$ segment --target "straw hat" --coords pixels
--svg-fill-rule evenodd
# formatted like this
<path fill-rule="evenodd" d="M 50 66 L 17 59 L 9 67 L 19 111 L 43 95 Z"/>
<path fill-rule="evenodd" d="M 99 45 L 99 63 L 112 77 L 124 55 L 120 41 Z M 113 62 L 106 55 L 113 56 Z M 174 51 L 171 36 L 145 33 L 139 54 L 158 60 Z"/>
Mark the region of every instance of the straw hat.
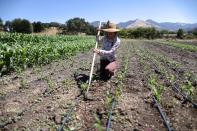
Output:
<path fill-rule="evenodd" d="M 102 29 L 103 31 L 108 32 L 116 32 L 120 31 L 120 30 L 116 28 L 116 24 L 114 23 L 108 22 L 106 26 L 108 27 L 106 29 Z"/>

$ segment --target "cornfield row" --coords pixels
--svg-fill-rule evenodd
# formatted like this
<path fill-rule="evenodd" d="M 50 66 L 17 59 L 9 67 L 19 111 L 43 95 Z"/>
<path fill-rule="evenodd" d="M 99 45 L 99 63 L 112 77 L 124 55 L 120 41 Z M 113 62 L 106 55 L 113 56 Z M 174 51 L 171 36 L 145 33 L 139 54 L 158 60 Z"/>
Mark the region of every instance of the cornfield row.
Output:
<path fill-rule="evenodd" d="M 19 69 L 20 68 L 24 69 L 28 67 L 32 67 L 34 65 L 41 65 L 49 63 L 57 59 L 64 59 L 69 57 L 81 51 L 85 51 L 93 47 L 95 42 L 93 38 L 94 37 L 90 37 L 68 36 L 37 36 L 24 34 L 12 33 L 0 33 L 0 75 L 6 74 L 7 72 Z"/>

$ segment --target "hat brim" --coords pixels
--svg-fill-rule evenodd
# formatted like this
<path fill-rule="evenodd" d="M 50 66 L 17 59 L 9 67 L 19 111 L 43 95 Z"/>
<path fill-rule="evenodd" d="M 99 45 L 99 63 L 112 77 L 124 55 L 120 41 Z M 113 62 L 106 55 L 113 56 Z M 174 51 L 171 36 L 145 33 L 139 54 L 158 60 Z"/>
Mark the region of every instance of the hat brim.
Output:
<path fill-rule="evenodd" d="M 112 29 L 108 28 L 110 29 L 101 29 L 105 32 L 117 32 L 121 30 L 117 29 Z"/>

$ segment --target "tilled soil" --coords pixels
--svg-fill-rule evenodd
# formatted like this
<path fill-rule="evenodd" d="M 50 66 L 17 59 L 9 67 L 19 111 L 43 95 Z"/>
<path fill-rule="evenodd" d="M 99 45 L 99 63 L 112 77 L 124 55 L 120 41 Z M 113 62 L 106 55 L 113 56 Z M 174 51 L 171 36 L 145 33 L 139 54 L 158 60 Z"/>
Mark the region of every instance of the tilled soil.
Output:
<path fill-rule="evenodd" d="M 69 117 L 69 118 L 64 127 L 65 130 L 71 130 L 90 131 L 99 130 L 95 126 L 97 122 L 95 116 L 99 117 L 101 129 L 105 130 L 106 128 L 109 112 L 109 108 L 107 105 L 107 96 L 112 95 L 117 86 L 117 75 L 107 82 L 99 80 L 96 73 L 89 91 L 88 100 L 84 99 L 84 95 L 85 89 L 83 89 L 82 84 L 88 80 L 92 58 L 92 52 L 85 53 L 80 53 L 66 60 L 59 60 L 41 68 L 37 67 L 26 70 L 19 74 L 13 73 L 0 78 L 0 130 L 56 130 L 61 126 L 63 118 L 65 118 L 66 113 Z M 196 52 L 181 52 L 177 49 L 164 45 L 158 45 L 154 42 L 148 42 L 136 40 L 123 40 L 118 52 L 118 58 L 120 65 L 120 69 L 124 67 L 123 62 L 126 57 L 128 48 L 131 48 L 129 55 L 129 60 L 127 72 L 123 82 L 122 94 L 116 103 L 115 109 L 113 111 L 111 126 L 111 130 L 117 131 L 146 130 L 144 131 L 159 130 L 166 130 L 162 120 L 152 101 L 152 96 L 150 90 L 148 89 L 143 65 L 140 63 L 140 59 L 135 50 L 137 48 L 141 48 L 146 49 L 154 53 L 159 53 L 180 63 L 189 71 L 196 73 Z M 197 130 L 197 119 L 194 117 L 197 115 L 197 111 L 187 102 L 183 104 L 183 98 L 175 93 L 169 86 L 163 93 L 161 99 L 161 107 L 169 121 L 171 126 L 174 130 L 189 131 L 193 131 Z M 99 57 L 97 57 L 95 68 L 96 71 L 99 67 Z M 174 73 L 170 68 L 166 66 L 166 69 Z M 150 64 L 152 63 L 147 60 L 146 62 Z"/>
<path fill-rule="evenodd" d="M 140 64 L 138 60 L 138 56 L 134 54 L 132 54 L 130 59 L 127 76 L 126 75 L 125 82 L 125 86 L 119 102 L 118 101 L 117 110 L 117 116 L 114 121 L 111 128 L 117 131 L 120 130 L 165 130 L 165 127 L 164 127 L 161 119 L 158 112 L 157 112 L 156 108 L 154 108 L 151 100 L 151 96 L 150 92 L 144 84 L 143 80 L 144 71 L 143 73 L 143 68 Z"/>
<path fill-rule="evenodd" d="M 145 48 L 149 48 L 147 49 L 151 51 L 151 52 L 161 54 L 168 58 L 169 58 L 177 62 L 181 63 L 184 67 L 184 68 L 189 70 L 190 71 L 194 71 L 192 72 L 197 73 L 196 66 L 197 68 L 197 53 L 195 52 L 191 52 L 187 50 L 181 50 L 174 47 L 169 46 L 165 45 L 158 44 L 157 42 L 150 42 L 153 44 L 145 44 Z"/>

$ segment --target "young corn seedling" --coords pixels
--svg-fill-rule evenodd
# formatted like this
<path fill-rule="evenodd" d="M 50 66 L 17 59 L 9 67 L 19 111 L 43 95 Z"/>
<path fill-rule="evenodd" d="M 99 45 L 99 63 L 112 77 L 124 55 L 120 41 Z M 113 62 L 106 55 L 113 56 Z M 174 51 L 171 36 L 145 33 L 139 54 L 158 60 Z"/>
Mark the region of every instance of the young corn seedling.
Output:
<path fill-rule="evenodd" d="M 25 79 L 21 79 L 20 84 L 19 90 L 20 89 L 27 89 L 28 87 L 27 81 Z"/>
<path fill-rule="evenodd" d="M 18 67 L 15 67 L 17 77 L 20 77 L 22 72 L 22 68 Z"/>
<path fill-rule="evenodd" d="M 157 83 L 157 80 L 155 75 L 151 75 L 150 80 L 149 78 L 148 84 L 150 88 L 153 93 L 153 94 L 156 98 L 158 101 L 159 103 L 161 99 L 161 95 L 164 90 L 164 86 L 160 84 Z"/>
<path fill-rule="evenodd" d="M 110 110 L 112 103 L 113 97 L 110 93 L 109 95 L 109 92 L 107 92 L 106 98 L 106 102 L 105 100 L 107 107 L 106 105 L 108 111 L 109 110 Z"/>
<path fill-rule="evenodd" d="M 88 83 L 84 82 L 86 83 L 81 83 L 80 87 L 83 93 L 85 93 L 88 87 Z"/>
<path fill-rule="evenodd" d="M 103 131 L 102 127 L 101 122 L 97 114 L 94 114 L 95 124 L 94 122 L 94 127 L 99 131 Z"/>
<path fill-rule="evenodd" d="M 68 79 L 64 79 L 66 80 L 62 81 L 63 84 L 65 89 L 68 90 L 70 89 L 72 85 L 72 81 Z"/>
<path fill-rule="evenodd" d="M 189 98 L 189 99 L 193 99 L 192 98 L 194 92 L 194 88 L 195 90 L 194 86 L 193 86 L 191 81 L 188 81 L 184 82 L 181 86 L 181 91 L 185 92 L 187 94 Z"/>
<path fill-rule="evenodd" d="M 46 78 L 45 80 L 47 84 L 48 85 L 46 90 L 45 93 L 50 94 L 54 89 L 53 84 L 50 78 Z"/>
<path fill-rule="evenodd" d="M 35 67 L 34 70 L 36 72 L 38 80 L 44 80 L 44 76 L 43 71 L 41 66 L 39 67 Z"/>
<path fill-rule="evenodd" d="M 167 80 L 169 80 L 170 83 L 174 85 L 175 83 L 176 78 L 175 77 L 173 74 L 169 74 L 168 76 L 167 74 L 167 78 L 166 76 Z"/>

